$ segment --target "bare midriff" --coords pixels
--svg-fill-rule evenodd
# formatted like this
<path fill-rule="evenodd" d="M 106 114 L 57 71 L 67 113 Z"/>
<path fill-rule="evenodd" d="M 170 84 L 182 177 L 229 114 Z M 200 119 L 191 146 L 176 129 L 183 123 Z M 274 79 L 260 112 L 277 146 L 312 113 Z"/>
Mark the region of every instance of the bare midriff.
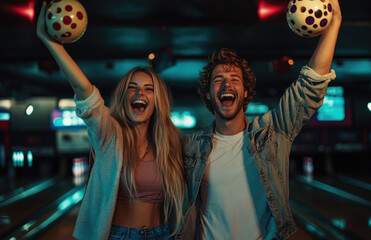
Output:
<path fill-rule="evenodd" d="M 163 202 L 156 203 L 152 203 L 135 200 L 124 200 L 118 199 L 116 203 L 113 219 L 112 223 L 116 225 L 122 225 L 120 226 L 139 228 L 145 227 L 149 227 L 149 228 L 158 226 L 164 223 Z"/>

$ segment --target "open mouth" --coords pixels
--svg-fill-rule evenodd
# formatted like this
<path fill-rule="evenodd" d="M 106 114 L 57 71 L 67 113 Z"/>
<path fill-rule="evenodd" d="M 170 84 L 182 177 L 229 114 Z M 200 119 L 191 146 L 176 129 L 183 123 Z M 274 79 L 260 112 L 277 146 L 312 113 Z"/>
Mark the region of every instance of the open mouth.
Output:
<path fill-rule="evenodd" d="M 223 93 L 219 95 L 219 100 L 221 103 L 223 107 L 228 107 L 232 106 L 234 102 L 236 97 L 235 96 L 233 93 Z"/>
<path fill-rule="evenodd" d="M 131 102 L 131 107 L 132 107 L 134 112 L 136 113 L 140 113 L 144 112 L 148 105 L 148 103 L 147 102 L 143 100 L 138 99 Z"/>

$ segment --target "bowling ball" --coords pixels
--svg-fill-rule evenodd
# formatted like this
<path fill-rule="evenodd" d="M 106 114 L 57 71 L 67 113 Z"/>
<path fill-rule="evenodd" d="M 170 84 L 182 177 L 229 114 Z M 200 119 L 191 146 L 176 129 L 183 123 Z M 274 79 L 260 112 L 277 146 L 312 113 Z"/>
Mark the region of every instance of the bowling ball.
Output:
<path fill-rule="evenodd" d="M 320 35 L 329 26 L 332 19 L 333 11 L 331 4 L 328 0 L 291 0 L 288 5 L 286 13 L 287 22 L 292 31 L 300 36 L 305 37 L 314 37 Z"/>
<path fill-rule="evenodd" d="M 53 0 L 46 8 L 45 18 L 46 26 L 46 31 L 52 38 L 61 43 L 71 43 L 77 41 L 84 33 L 86 29 L 88 20 L 86 10 L 80 2 L 76 0 Z"/>

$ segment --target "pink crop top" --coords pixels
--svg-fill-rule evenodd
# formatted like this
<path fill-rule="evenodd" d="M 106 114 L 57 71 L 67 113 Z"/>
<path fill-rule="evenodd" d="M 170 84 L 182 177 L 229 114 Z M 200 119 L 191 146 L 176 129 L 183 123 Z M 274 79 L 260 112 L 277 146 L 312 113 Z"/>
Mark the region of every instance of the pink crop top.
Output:
<path fill-rule="evenodd" d="M 155 203 L 164 201 L 164 192 L 161 175 L 158 169 L 157 162 L 155 159 L 150 161 L 140 161 L 136 168 L 134 175 L 135 176 L 137 195 L 135 196 L 135 200 L 143 201 L 144 202 Z M 118 199 L 129 200 L 130 198 L 129 192 L 127 190 L 124 186 L 124 184 L 121 179 L 119 186 Z"/>

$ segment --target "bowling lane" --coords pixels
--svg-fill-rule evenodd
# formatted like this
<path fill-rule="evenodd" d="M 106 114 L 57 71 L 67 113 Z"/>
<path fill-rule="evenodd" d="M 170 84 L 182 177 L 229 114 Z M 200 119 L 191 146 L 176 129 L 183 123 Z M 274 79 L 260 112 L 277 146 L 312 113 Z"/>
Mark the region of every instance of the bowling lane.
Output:
<path fill-rule="evenodd" d="M 75 207 L 72 210 L 62 218 L 54 225 L 49 228 L 42 234 L 37 238 L 40 240 L 51 240 L 49 239 L 58 240 L 71 240 L 76 239 L 72 236 L 79 209 L 79 205 Z"/>
<path fill-rule="evenodd" d="M 371 214 L 371 210 L 368 199 L 365 199 L 356 195 L 314 179 L 310 180 L 300 177 L 290 182 L 290 197 L 293 201 L 292 207 L 298 209 L 302 215 L 306 215 L 306 214 L 314 216 L 313 221 L 323 220 L 323 222 L 330 223 L 330 225 L 334 226 L 342 232 L 361 239 L 367 239 L 371 234 L 371 229 L 369 225 Z M 341 186 L 341 183 L 335 184 Z M 331 180 L 336 182 L 336 179 Z"/>
<path fill-rule="evenodd" d="M 370 209 L 360 201 L 354 201 L 350 198 L 346 198 L 340 195 L 342 191 L 331 193 L 302 181 L 306 178 L 301 178 L 301 181 L 296 180 L 291 181 L 291 203 L 298 229 L 288 240 L 300 240 L 304 239 L 308 240 L 327 239 L 366 239 L 370 234 L 369 220 L 371 216 Z M 79 208 L 75 207 L 74 209 L 52 226 L 45 231 L 38 239 L 49 239 L 52 237 L 57 240 L 68 239 L 74 239 L 72 235 Z M 342 186 L 341 181 L 329 178 L 327 183 L 322 183 L 328 186 L 328 190 L 332 190 L 337 186 Z M 347 193 L 355 195 L 348 191 L 352 188 L 348 186 Z M 312 182 L 321 180 L 316 178 Z M 334 185 L 328 185 L 331 181 Z"/>
<path fill-rule="evenodd" d="M 47 210 L 44 208 L 52 203 L 61 196 L 72 189 L 76 187 L 70 178 L 58 178 L 52 185 L 35 194 L 32 194 L 26 197 L 19 199 L 12 204 L 8 204 L 8 205 L 0 209 L 0 215 L 8 220 L 0 223 L 0 236 L 10 232 L 26 222 L 36 218 L 41 217 L 39 216 Z"/>
<path fill-rule="evenodd" d="M 291 236 L 288 240 L 293 240 L 306 239 L 310 240 L 319 239 L 324 239 L 331 234 L 337 236 L 330 230 L 326 230 L 328 223 L 333 225 L 337 228 L 344 232 L 345 239 L 366 239 L 370 234 L 370 228 L 368 224 L 371 216 L 370 208 L 360 202 L 353 201 L 349 198 L 345 198 L 336 193 L 332 193 L 305 182 L 303 177 L 298 179 L 291 181 L 290 186 L 291 190 L 292 206 L 298 227 L 298 231 Z M 16 203 L 0 211 L 1 215 L 8 214 L 11 224 L 6 225 L 2 224 L 0 228 L 0 236 L 6 231 L 18 224 L 25 222 L 25 216 L 37 215 L 37 212 L 71 189 L 77 184 L 70 179 L 65 179 L 60 181 L 52 187 L 34 196 Z M 37 239 L 74 239 L 72 235 L 79 208 L 78 204 L 59 219 L 40 231 L 41 235 L 37 235 Z M 341 182 L 335 179 L 331 179 L 326 182 L 320 178 L 315 178 L 312 182 L 321 180 L 325 185 L 333 181 L 332 187 L 338 186 L 342 186 Z M 303 218 L 316 224 L 311 224 L 309 228 L 307 222 L 303 222 Z M 347 186 L 347 192 L 351 191 L 351 187 Z M 49 221 L 47 217 L 39 221 Z M 46 225 L 40 222 L 41 227 Z M 334 239 L 343 239 L 341 236 Z M 29 210 L 28 208 L 34 208 Z M 20 214 L 21 216 L 17 219 Z"/>
<path fill-rule="evenodd" d="M 15 203 L 30 196 L 35 195 L 54 185 L 58 180 L 58 178 L 50 178 L 48 179 L 44 179 L 39 181 L 35 181 L 15 189 L 0 196 L 0 209 L 6 208 L 6 207 Z"/>
<path fill-rule="evenodd" d="M 20 192 L 30 188 L 46 180 L 47 179 L 35 178 L 28 178 L 14 179 L 10 179 L 6 177 L 2 177 L 1 179 L 0 177 L 0 202 L 7 198 L 6 195 L 12 192 L 16 191 Z"/>
<path fill-rule="evenodd" d="M 324 183 L 347 192 L 358 197 L 365 199 L 371 200 L 371 175 L 369 179 L 365 176 L 362 177 L 358 176 L 350 176 L 339 174 L 335 174 L 335 175 L 331 177 L 327 176 L 316 176 L 315 180 L 317 180 Z"/>

